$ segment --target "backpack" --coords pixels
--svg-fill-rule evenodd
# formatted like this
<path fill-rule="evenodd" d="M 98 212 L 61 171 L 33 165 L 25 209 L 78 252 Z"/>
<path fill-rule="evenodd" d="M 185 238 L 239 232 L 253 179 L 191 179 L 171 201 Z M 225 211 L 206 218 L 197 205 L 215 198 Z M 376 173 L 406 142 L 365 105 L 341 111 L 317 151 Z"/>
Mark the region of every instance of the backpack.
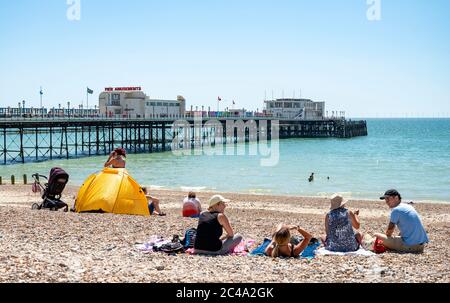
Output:
<path fill-rule="evenodd" d="M 181 242 L 182 246 L 183 245 L 185 249 L 192 248 L 194 247 L 194 245 L 196 237 L 197 229 L 195 228 L 190 228 L 186 230 L 183 241 L 182 239 Z"/>

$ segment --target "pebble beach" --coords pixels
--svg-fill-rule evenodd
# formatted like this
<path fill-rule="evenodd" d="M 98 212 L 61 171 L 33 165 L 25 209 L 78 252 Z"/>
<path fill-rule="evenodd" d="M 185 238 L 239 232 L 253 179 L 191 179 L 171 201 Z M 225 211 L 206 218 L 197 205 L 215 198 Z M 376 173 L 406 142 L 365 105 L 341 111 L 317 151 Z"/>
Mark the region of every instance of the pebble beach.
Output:
<path fill-rule="evenodd" d="M 135 248 L 137 244 L 144 243 L 153 235 L 160 235 L 167 239 L 176 234 L 182 236 L 186 228 L 197 227 L 197 220 L 181 216 L 182 201 L 186 193 L 167 190 L 153 190 L 151 194 L 161 199 L 161 209 L 168 214 L 164 217 L 156 216 L 146 217 L 108 214 L 84 214 L 31 210 L 31 204 L 41 201 L 39 195 L 32 193 L 30 185 L 1 185 L 0 190 L 0 282 L 26 283 L 43 282 L 153 282 L 184 283 L 221 282 L 228 283 L 257 282 L 294 283 L 301 282 L 344 282 L 348 283 L 375 282 L 431 282 L 450 282 L 450 271 L 448 265 L 450 258 L 450 204 L 414 203 L 431 240 L 423 254 L 402 254 L 388 252 L 371 257 L 353 256 L 317 256 L 313 259 L 289 259 L 265 257 L 235 256 L 225 256 L 209 257 L 184 254 L 145 253 Z M 297 224 L 317 237 L 324 233 L 324 217 L 329 207 L 329 200 L 322 198 L 221 193 L 230 200 L 226 212 L 235 231 L 259 244 L 270 235 L 278 223 Z M 352 200 L 347 204 L 350 210 L 360 209 L 361 233 L 383 232 L 388 224 L 390 211 L 383 201 L 362 201 Z M 66 186 L 63 199 L 72 207 L 78 190 L 76 186 Z M 216 193 L 202 192 L 197 194 L 205 209 L 209 197 Z"/>

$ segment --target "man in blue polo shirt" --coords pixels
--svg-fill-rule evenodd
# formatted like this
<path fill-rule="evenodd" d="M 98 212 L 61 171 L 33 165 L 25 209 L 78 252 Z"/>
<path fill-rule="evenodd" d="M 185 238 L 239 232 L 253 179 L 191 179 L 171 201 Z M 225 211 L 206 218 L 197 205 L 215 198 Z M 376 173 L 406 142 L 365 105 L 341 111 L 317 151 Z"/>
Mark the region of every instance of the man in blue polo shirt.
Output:
<path fill-rule="evenodd" d="M 410 204 L 401 203 L 401 196 L 395 188 L 387 191 L 380 199 L 385 200 L 387 205 L 391 208 L 391 214 L 389 226 L 385 234 L 378 233 L 374 235 L 382 240 L 385 247 L 391 250 L 403 252 L 415 252 L 422 253 L 424 249 L 425 244 L 429 242 L 429 239 L 416 210 Z M 400 236 L 392 236 L 397 225 L 400 232 Z"/>

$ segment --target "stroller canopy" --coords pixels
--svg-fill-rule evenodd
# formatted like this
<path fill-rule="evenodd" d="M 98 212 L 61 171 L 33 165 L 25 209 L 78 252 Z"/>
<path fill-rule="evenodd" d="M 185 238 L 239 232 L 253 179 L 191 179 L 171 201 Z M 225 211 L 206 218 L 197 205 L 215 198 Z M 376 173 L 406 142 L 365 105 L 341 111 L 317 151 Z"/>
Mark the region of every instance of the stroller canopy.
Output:
<path fill-rule="evenodd" d="M 54 182 L 66 183 L 68 182 L 69 176 L 63 169 L 58 167 L 55 167 L 51 169 L 49 176 L 48 183 L 51 184 L 56 183 Z"/>
<path fill-rule="evenodd" d="M 106 168 L 99 172 L 94 174 L 89 177 L 80 188 L 75 205 L 76 212 L 92 212 L 97 211 L 109 213 L 150 216 L 146 197 L 138 183 L 129 175 L 126 169 L 120 169 Z"/>

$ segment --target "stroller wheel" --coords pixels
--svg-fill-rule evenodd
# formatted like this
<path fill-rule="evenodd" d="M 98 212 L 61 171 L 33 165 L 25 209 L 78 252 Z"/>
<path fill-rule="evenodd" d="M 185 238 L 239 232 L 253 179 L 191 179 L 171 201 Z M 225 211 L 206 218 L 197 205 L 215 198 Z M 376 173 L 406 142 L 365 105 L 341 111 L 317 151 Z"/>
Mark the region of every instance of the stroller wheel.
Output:
<path fill-rule="evenodd" d="M 32 206 L 32 210 L 37 210 L 41 209 L 40 205 L 36 203 L 35 202 Z"/>
<path fill-rule="evenodd" d="M 68 206 L 65 206 L 64 211 L 64 212 L 68 212 L 69 210 Z"/>

